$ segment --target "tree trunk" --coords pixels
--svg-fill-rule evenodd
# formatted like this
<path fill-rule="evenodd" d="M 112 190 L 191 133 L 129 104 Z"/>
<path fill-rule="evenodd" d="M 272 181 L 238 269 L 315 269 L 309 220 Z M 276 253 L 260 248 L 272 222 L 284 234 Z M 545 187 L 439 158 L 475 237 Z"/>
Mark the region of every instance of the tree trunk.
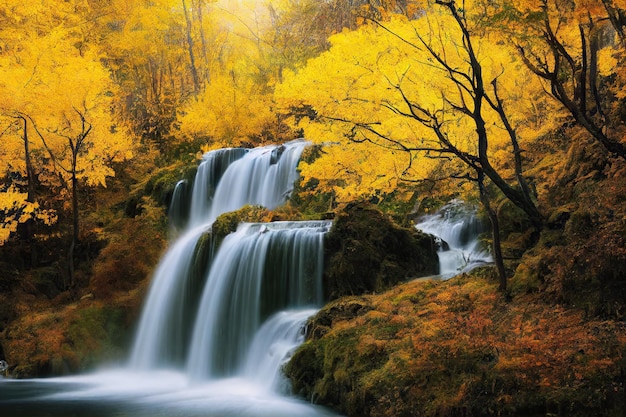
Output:
<path fill-rule="evenodd" d="M 197 96 L 200 90 L 200 85 L 198 73 L 195 61 L 194 46 L 192 34 L 192 22 L 187 9 L 185 0 L 182 0 L 182 4 L 183 6 L 186 23 L 186 35 L 187 39 L 190 62 L 190 68 L 194 85 L 194 92 Z"/>
<path fill-rule="evenodd" d="M 211 83 L 211 78 L 209 62 L 207 50 L 208 48 L 204 30 L 203 17 L 203 11 L 204 1 L 198 0 L 195 6 L 200 36 L 201 44 L 202 57 L 204 61 L 201 66 L 204 68 L 202 80 L 203 83 Z"/>
<path fill-rule="evenodd" d="M 499 280 L 499 291 L 506 294 L 507 288 L 507 279 L 501 247 L 500 232 L 499 220 L 496 211 L 491 206 L 488 194 L 484 182 L 484 173 L 478 171 L 478 183 L 481 202 L 489 218 L 492 228 L 492 250 Z"/>
<path fill-rule="evenodd" d="M 78 183 L 76 175 L 76 168 L 74 163 L 71 182 L 72 184 L 72 221 L 73 219 L 72 228 L 72 238 L 68 253 L 69 282 L 67 286 L 70 288 L 74 286 L 75 280 L 75 275 L 74 254 L 76 246 L 79 241 L 79 218 L 78 189 L 77 191 Z"/>
<path fill-rule="evenodd" d="M 27 202 L 34 203 L 36 200 L 36 179 L 32 165 L 28 132 L 28 125 L 26 117 L 21 115 L 16 117 L 23 122 L 23 136 L 25 161 L 27 181 Z M 30 218 L 24 223 L 20 225 L 20 237 L 27 242 L 30 250 L 30 258 L 31 266 L 34 267 L 38 264 L 38 256 L 36 248 L 33 241 L 34 231 L 34 219 Z"/>
<path fill-rule="evenodd" d="M 624 23 L 622 20 L 622 16 L 624 11 L 614 7 L 612 0 L 602 0 L 603 5 L 608 15 L 610 21 L 613 27 L 616 31 L 622 43 L 625 43 L 626 37 L 624 31 Z"/>

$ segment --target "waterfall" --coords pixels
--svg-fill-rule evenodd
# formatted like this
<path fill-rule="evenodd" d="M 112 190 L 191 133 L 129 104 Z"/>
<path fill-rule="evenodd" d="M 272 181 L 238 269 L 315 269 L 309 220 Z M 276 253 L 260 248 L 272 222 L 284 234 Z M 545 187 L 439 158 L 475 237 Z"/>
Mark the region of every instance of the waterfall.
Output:
<path fill-rule="evenodd" d="M 211 268 L 199 308 L 189 353 L 188 372 L 195 379 L 226 377 L 240 374 L 256 334 L 263 323 L 275 313 L 288 309 L 320 306 L 323 301 L 321 284 L 323 251 L 323 234 L 329 230 L 331 222 L 280 222 L 267 224 L 242 224 L 237 231 L 226 238 L 219 249 Z"/>
<path fill-rule="evenodd" d="M 188 217 L 189 221 L 163 257 L 155 272 L 141 317 L 130 357 L 130 367 L 137 370 L 173 369 L 184 370 L 194 381 L 211 380 L 238 375 L 274 381 L 277 389 L 281 385 L 277 376 L 282 361 L 289 351 L 301 341 L 300 329 L 312 311 L 302 309 L 319 308 L 322 302 L 323 235 L 330 229 L 330 222 L 280 222 L 265 224 L 242 224 L 235 233 L 227 236 L 217 249 L 210 231 L 212 223 L 221 214 L 252 203 L 273 209 L 287 201 L 298 175 L 296 168 L 306 142 L 294 141 L 283 145 L 244 149 L 233 148 L 217 150 L 205 154 L 198 168 L 192 188 L 185 182 L 179 182 L 174 193 L 169 213 L 177 219 Z M 259 373 L 255 374 L 251 363 L 255 363 Z"/>
<path fill-rule="evenodd" d="M 174 230 L 181 230 L 185 228 L 188 220 L 189 213 L 188 180 L 180 180 L 176 185 L 173 192 L 171 202 L 168 211 L 168 217 L 170 225 Z"/>
<path fill-rule="evenodd" d="M 242 158 L 248 153 L 248 149 L 238 148 L 226 148 L 212 151 L 205 154 L 198 168 L 194 182 L 191 198 L 189 218 L 190 216 L 190 224 L 196 226 L 204 224 L 211 220 L 207 217 L 211 210 L 214 194 L 221 178 L 230 166 L 236 161 Z M 221 212 L 213 216 L 217 217 Z"/>
<path fill-rule="evenodd" d="M 317 309 L 306 309 L 295 311 L 291 310 L 281 311 L 270 317 L 256 333 L 246 357 L 245 364 L 242 370 L 242 375 L 253 381 L 266 386 L 272 391 L 288 394 L 290 387 L 277 371 L 290 357 L 290 353 L 305 340 L 305 333 L 302 324 L 310 317 L 316 313 Z"/>
<path fill-rule="evenodd" d="M 422 231 L 434 235 L 440 240 L 441 247 L 438 253 L 440 264 L 440 275 L 444 278 L 448 278 L 462 272 L 465 272 L 475 267 L 492 261 L 491 255 L 484 248 L 479 239 L 480 235 L 485 232 L 485 228 L 478 217 L 476 211 L 460 200 L 454 200 L 444 206 L 434 214 L 423 216 L 415 226 Z"/>
<path fill-rule="evenodd" d="M 140 321 L 130 359 L 131 367 L 139 369 L 149 369 L 157 367 L 181 367 L 185 361 L 190 330 L 193 325 L 194 306 L 197 305 L 197 296 L 202 290 L 204 279 L 203 273 L 210 261 L 213 244 L 212 237 L 205 227 L 198 227 L 188 231 L 175 242 L 160 261 L 153 278 Z"/>
<path fill-rule="evenodd" d="M 206 220 L 212 222 L 222 213 L 236 210 L 248 204 L 259 205 L 272 209 L 284 204 L 288 199 L 298 174 L 295 168 L 298 163 L 306 142 L 296 141 L 283 145 L 262 147 L 249 150 L 244 157 L 232 163 L 224 173 L 219 182 L 212 199 L 212 203 L 207 215 L 202 216 Z"/>

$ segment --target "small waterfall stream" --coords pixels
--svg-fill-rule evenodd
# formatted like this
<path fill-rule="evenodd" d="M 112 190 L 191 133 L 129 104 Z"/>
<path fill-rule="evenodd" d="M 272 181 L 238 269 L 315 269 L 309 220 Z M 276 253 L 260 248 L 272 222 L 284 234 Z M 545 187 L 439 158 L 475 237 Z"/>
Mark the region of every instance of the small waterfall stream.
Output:
<path fill-rule="evenodd" d="M 415 226 L 422 231 L 434 235 L 441 241 L 441 248 L 438 253 L 440 264 L 440 276 L 445 279 L 450 278 L 462 272 L 466 272 L 477 266 L 492 262 L 491 255 L 479 239 L 481 234 L 485 232 L 485 228 L 477 216 L 476 211 L 460 200 L 453 200 L 431 215 L 423 216 Z"/>

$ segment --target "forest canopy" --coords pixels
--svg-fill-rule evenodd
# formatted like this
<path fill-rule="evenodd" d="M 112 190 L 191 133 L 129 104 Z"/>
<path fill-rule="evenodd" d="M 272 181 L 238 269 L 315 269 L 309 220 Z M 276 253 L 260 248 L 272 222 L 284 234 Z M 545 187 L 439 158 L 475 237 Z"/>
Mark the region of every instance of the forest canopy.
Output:
<path fill-rule="evenodd" d="M 454 178 L 471 193 L 481 170 L 504 194 L 525 172 L 521 156 L 541 136 L 571 121 L 580 125 L 613 154 L 624 157 L 623 113 L 625 3 L 621 0 L 443 1 L 296 0 L 262 1 L 157 0 L 136 2 L 71 0 L 40 3 L 4 2 L 0 7 L 0 91 L 3 97 L 0 113 L 2 186 L 2 243 L 23 223 L 32 222 L 46 227 L 71 215 L 77 228 L 79 189 L 106 186 L 108 180 L 142 154 L 142 163 L 156 166 L 222 146 L 250 146 L 302 136 L 325 147 L 318 158 L 300 165 L 304 183 L 315 183 L 317 192 L 329 192 L 337 202 L 396 194 L 416 184 Z M 477 122 L 484 127 L 484 147 L 477 138 Z"/>

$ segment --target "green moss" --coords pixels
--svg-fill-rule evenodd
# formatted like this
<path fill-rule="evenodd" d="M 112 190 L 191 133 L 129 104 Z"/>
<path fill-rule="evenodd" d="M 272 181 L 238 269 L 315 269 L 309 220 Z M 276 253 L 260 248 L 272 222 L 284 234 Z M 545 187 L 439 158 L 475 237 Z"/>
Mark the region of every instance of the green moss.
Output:
<path fill-rule="evenodd" d="M 141 199 L 142 195 L 147 195 L 151 197 L 162 206 L 169 206 L 172 194 L 176 185 L 180 180 L 187 179 L 189 184 L 193 184 L 197 170 L 197 165 L 185 165 L 177 164 L 159 170 L 148 179 L 144 185 L 143 190 L 139 189 L 131 198 L 137 198 Z"/>
<path fill-rule="evenodd" d="M 410 278 L 436 274 L 438 270 L 437 246 L 433 237 L 422 233 L 414 229 L 402 228 L 395 224 L 377 208 L 368 203 L 355 203 L 349 205 L 342 211 L 338 213 L 330 232 L 326 235 L 325 246 L 326 268 L 324 278 L 326 295 L 330 300 L 342 296 L 383 291 Z"/>
<path fill-rule="evenodd" d="M 126 326 L 126 313 L 121 309 L 113 307 L 104 306 L 102 307 L 89 307 L 81 310 L 79 314 L 70 322 L 65 335 L 69 344 L 68 349 L 76 356 L 81 368 L 88 369 L 107 361 L 118 360 L 123 357 L 124 349 L 130 331 Z"/>
<path fill-rule="evenodd" d="M 527 257 L 527 261 L 518 266 L 513 277 L 509 281 L 509 291 L 512 295 L 523 293 L 527 294 L 539 291 L 543 286 L 543 279 L 539 272 L 540 267 L 532 262 Z M 534 263 L 540 262 L 540 259 L 535 259 Z"/>
<path fill-rule="evenodd" d="M 246 205 L 240 209 L 220 215 L 212 225 L 212 230 L 215 237 L 220 241 L 226 236 L 235 231 L 240 223 L 245 222 L 256 222 L 267 221 L 270 216 L 270 212 L 265 207 Z"/>
<path fill-rule="evenodd" d="M 54 266 L 44 267 L 33 270 L 33 284 L 38 291 L 51 299 L 60 293 L 63 288 L 63 276 L 58 266 Z"/>

